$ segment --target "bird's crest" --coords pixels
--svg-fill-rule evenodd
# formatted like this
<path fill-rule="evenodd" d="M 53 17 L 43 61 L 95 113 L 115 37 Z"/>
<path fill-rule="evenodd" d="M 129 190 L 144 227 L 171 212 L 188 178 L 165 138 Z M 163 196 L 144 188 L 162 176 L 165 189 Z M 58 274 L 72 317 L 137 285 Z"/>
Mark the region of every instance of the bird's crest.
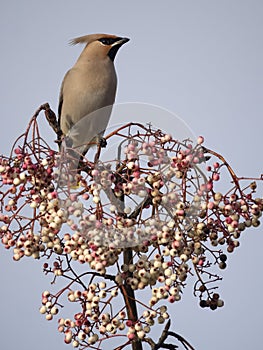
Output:
<path fill-rule="evenodd" d="M 117 37 L 115 35 L 105 34 L 90 34 L 88 35 L 87 35 L 75 38 L 69 41 L 69 42 L 71 45 L 84 44 L 88 44 L 101 38 L 113 38 Z"/>

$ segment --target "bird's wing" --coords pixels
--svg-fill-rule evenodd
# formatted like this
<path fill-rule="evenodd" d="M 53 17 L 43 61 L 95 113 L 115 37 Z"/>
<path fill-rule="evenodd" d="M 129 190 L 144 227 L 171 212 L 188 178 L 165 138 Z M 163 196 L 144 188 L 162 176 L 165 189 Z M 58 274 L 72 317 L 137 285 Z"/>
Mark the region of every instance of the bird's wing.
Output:
<path fill-rule="evenodd" d="M 58 113 L 58 123 L 60 127 L 60 125 L 61 113 L 63 101 L 63 92 L 61 87 L 61 89 L 59 98 Z"/>
<path fill-rule="evenodd" d="M 60 93 L 59 97 L 58 112 L 58 124 L 63 136 L 63 133 L 61 127 L 61 118 L 62 108 L 64 97 L 63 92 L 64 94 L 64 84 L 67 77 L 70 71 L 70 69 L 65 75 L 61 85 Z M 61 135 L 58 135 L 59 146 L 61 143 L 61 139 L 60 141 Z"/>
<path fill-rule="evenodd" d="M 57 141 L 60 149 L 61 141 L 61 137 L 63 134 L 61 128 L 61 113 L 63 101 L 63 89 L 61 85 L 60 95 L 59 97 L 58 114 L 58 125 L 60 132 L 60 134 L 57 134 Z"/>
<path fill-rule="evenodd" d="M 69 72 L 67 72 L 62 82 L 61 88 L 60 91 L 59 99 L 58 112 L 58 121 L 60 127 L 61 125 L 61 114 L 63 102 L 63 95 L 64 83 L 67 76 Z"/>

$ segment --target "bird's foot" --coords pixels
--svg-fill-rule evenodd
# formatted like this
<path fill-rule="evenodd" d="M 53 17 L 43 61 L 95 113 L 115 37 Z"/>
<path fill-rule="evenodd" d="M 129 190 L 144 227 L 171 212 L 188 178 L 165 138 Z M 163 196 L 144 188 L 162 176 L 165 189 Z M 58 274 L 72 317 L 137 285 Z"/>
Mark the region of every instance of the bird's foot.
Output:
<path fill-rule="evenodd" d="M 99 146 L 102 148 L 105 148 L 107 146 L 107 142 L 105 138 L 101 137 L 99 142 Z"/>

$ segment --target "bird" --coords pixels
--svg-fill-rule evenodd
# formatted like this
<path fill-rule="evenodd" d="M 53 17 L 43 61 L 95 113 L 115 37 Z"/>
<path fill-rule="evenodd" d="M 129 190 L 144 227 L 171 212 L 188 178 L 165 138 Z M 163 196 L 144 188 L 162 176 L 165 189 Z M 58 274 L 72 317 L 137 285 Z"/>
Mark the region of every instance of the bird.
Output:
<path fill-rule="evenodd" d="M 57 143 L 68 146 L 77 152 L 80 158 L 84 156 L 92 145 L 96 144 L 101 140 L 109 121 L 113 105 L 115 101 L 117 85 L 117 77 L 114 64 L 114 60 L 118 51 L 122 45 L 128 42 L 129 38 L 108 34 L 91 34 L 75 38 L 70 41 L 71 45 L 81 44 L 85 44 L 84 48 L 73 67 L 66 73 L 61 86 L 59 99 L 58 114 L 58 123 L 62 133 L 65 142 L 61 142 L 61 136 Z"/>

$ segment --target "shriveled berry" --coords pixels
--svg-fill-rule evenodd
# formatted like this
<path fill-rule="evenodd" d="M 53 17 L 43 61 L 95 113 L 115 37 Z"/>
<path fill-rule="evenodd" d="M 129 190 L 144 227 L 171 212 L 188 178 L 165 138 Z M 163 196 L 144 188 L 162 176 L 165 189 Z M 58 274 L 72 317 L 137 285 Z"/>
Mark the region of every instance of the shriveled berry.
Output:
<path fill-rule="evenodd" d="M 225 262 L 227 259 L 227 255 L 225 254 L 221 254 L 219 257 L 219 259 L 223 262 Z"/>
<path fill-rule="evenodd" d="M 201 308 L 209 307 L 208 306 L 207 301 L 205 300 L 200 300 L 200 303 L 199 304 Z"/>
<path fill-rule="evenodd" d="M 227 266 L 225 262 L 221 261 L 219 264 L 219 268 L 221 269 L 225 269 Z"/>

